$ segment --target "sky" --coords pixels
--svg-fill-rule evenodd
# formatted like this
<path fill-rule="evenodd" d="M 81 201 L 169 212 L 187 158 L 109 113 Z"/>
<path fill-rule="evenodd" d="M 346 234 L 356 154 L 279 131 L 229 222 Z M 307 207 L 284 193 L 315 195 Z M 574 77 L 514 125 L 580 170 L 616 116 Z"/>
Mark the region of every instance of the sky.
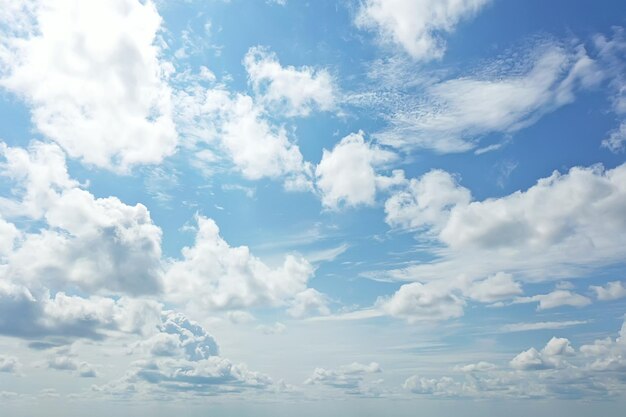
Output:
<path fill-rule="evenodd" d="M 229 416 L 484 416 L 622 415 L 626 400 L 626 5 L 622 0 L 204 0 L 0 0 L 0 400 L 6 416 Z"/>

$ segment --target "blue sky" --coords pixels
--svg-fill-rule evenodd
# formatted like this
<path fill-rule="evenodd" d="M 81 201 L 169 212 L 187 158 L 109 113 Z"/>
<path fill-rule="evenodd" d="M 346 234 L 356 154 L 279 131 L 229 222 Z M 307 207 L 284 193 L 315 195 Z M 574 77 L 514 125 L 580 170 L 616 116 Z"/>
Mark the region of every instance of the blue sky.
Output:
<path fill-rule="evenodd" d="M 200 1 L 76 0 L 0 0 L 0 379 L 2 406 L 12 416 L 142 415 L 336 415 L 468 415 L 619 415 L 625 404 L 626 301 L 626 5 L 620 1 L 395 0 L 331 1 L 261 0 Z"/>

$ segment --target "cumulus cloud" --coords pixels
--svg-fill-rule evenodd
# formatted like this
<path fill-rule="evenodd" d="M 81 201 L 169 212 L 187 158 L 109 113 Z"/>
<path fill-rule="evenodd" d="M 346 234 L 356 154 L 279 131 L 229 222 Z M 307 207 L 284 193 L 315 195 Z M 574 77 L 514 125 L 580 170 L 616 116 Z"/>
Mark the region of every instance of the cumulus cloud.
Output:
<path fill-rule="evenodd" d="M 18 358 L 11 356 L 0 355 L 0 372 L 9 373 L 17 373 L 21 369 L 22 365 Z"/>
<path fill-rule="evenodd" d="M 619 281 L 614 281 L 606 283 L 604 286 L 590 286 L 590 289 L 594 291 L 596 296 L 598 300 L 604 301 L 608 301 L 615 300 L 626 297 L 626 287 L 623 282 Z"/>
<path fill-rule="evenodd" d="M 316 385 L 329 387 L 335 389 L 340 389 L 351 395 L 371 396 L 379 394 L 371 387 L 372 380 L 368 377 L 382 372 L 382 369 L 378 363 L 374 362 L 367 364 L 363 364 L 355 362 L 348 365 L 341 366 L 337 369 L 316 368 L 310 377 L 304 381 L 304 385 Z"/>
<path fill-rule="evenodd" d="M 183 259 L 171 263 L 166 274 L 166 297 L 174 302 L 203 310 L 210 309 L 222 309 L 229 310 L 262 305 L 282 305 L 307 288 L 307 283 L 314 273 L 314 268 L 300 255 L 287 255 L 282 265 L 276 268 L 271 268 L 249 252 L 247 246 L 232 247 L 220 236 L 218 227 L 213 220 L 198 215 L 197 220 L 198 227 L 194 246 L 182 248 Z"/>
<path fill-rule="evenodd" d="M 12 198 L 0 198 L 0 211 L 10 216 L 25 216 L 35 220 L 44 220 L 47 227 L 36 233 L 24 233 L 12 252 L 7 254 L 3 274 L 8 279 L 30 285 L 44 285 L 55 290 L 63 290 L 77 287 L 83 290 L 109 293 L 134 295 L 159 292 L 161 284 L 161 231 L 152 221 L 146 207 L 140 204 L 129 206 L 114 197 L 96 198 L 68 176 L 63 153 L 56 145 L 34 142 L 28 149 L 10 148 L 3 144 L 0 151 L 5 160 L 0 166 L 0 174 L 13 180 L 16 185 Z"/>
<path fill-rule="evenodd" d="M 307 288 L 307 289 L 297 294 L 290 303 L 290 307 L 287 309 L 287 313 L 293 317 L 297 318 L 301 318 L 306 316 L 316 314 L 321 316 L 331 314 L 328 305 L 330 301 L 326 295 L 312 288 Z"/>
<path fill-rule="evenodd" d="M 79 338 L 102 339 L 108 331 L 118 331 L 132 333 L 148 333 L 159 315 L 160 305 L 153 301 L 122 298 L 115 300 L 111 298 L 95 296 L 88 297 L 70 296 L 60 292 L 51 297 L 46 289 L 34 294 L 26 287 L 0 280 L 0 330 L 1 334 L 32 339 L 48 336 L 61 336 L 69 338 Z"/>
<path fill-rule="evenodd" d="M 479 399 L 498 398 L 561 398 L 565 399 L 596 398 L 600 399 L 620 395 L 624 388 L 624 381 L 621 374 L 626 368 L 626 362 L 622 359 L 626 349 L 625 339 L 626 326 L 622 326 L 619 336 L 614 339 L 610 337 L 599 339 L 576 350 L 567 338 L 552 337 L 542 349 L 531 348 L 518 354 L 509 361 L 508 366 L 482 362 L 453 369 L 461 373 L 460 378 L 449 376 L 426 376 L 414 375 L 405 380 L 404 388 L 411 392 L 420 395 L 431 395 L 449 398 L 475 398 Z"/>
<path fill-rule="evenodd" d="M 267 106 L 284 112 L 290 116 L 307 116 L 313 109 L 328 110 L 333 109 L 335 102 L 335 89 L 332 77 L 327 70 L 317 70 L 306 66 L 299 68 L 291 66 L 283 67 L 278 60 L 277 56 L 266 48 L 254 47 L 249 49 L 243 60 L 250 83 L 258 99 Z"/>
<path fill-rule="evenodd" d="M 583 307 L 591 304 L 591 300 L 585 296 L 566 290 L 557 290 L 547 294 L 536 295 L 529 297 L 522 297 L 515 300 L 514 303 L 527 303 L 538 302 L 538 310 L 543 310 L 555 308 L 563 306 L 579 307 Z"/>
<path fill-rule="evenodd" d="M 418 282 L 402 285 L 398 291 L 389 297 L 382 297 L 377 300 L 376 305 L 378 309 L 391 316 L 405 319 L 410 323 L 421 321 L 441 320 L 457 318 L 463 315 L 464 307 L 466 303 L 459 291 L 452 288 L 446 283 L 436 281 L 424 284 Z"/>
<path fill-rule="evenodd" d="M 285 126 L 270 122 L 264 114 L 264 107 L 246 94 L 233 94 L 222 88 L 208 89 L 197 86 L 192 88 L 178 92 L 176 99 L 179 125 L 180 129 L 194 142 L 192 149 L 195 154 L 195 164 L 210 173 L 218 169 L 225 159 L 233 165 L 246 179 L 257 180 L 263 178 L 285 178 L 285 187 L 289 190 L 307 190 L 311 188 L 312 167 L 305 162 L 298 146 L 291 138 Z"/>
<path fill-rule="evenodd" d="M 98 393 L 118 397 L 129 398 L 139 395 L 152 395 L 162 399 L 174 395 L 202 395 L 232 394 L 252 390 L 265 390 L 275 385 L 267 375 L 249 370 L 245 364 L 236 364 L 225 358 L 219 356 L 219 350 L 216 340 L 198 323 L 179 312 L 165 311 L 161 317 L 161 322 L 157 325 L 158 333 L 138 344 L 146 354 L 145 358 L 134 361 L 126 373 L 120 378 L 103 385 L 92 386 L 92 390 Z"/>
<path fill-rule="evenodd" d="M 626 203 L 626 164 L 607 170 L 597 165 L 587 168 L 575 167 L 565 174 L 555 172 L 549 177 L 540 180 L 527 190 L 500 197 L 458 204 L 452 207 L 446 206 L 425 225 L 444 248 L 437 251 L 433 261 L 396 270 L 383 272 L 374 276 L 403 280 L 429 280 L 434 277 L 452 279 L 464 274 L 474 279 L 500 272 L 514 273 L 518 278 L 536 281 L 578 276 L 591 268 L 620 261 L 624 256 L 626 221 L 623 208 Z M 402 212 L 415 212 L 418 219 L 412 224 L 423 224 L 423 213 L 431 208 L 420 207 L 417 200 L 409 200 Z M 396 227 L 412 225 L 409 220 L 393 222 Z M 451 192 L 444 186 L 441 199 L 446 199 Z M 442 205 L 436 201 L 434 209 Z M 395 218 L 402 219 L 397 213 Z"/>
<path fill-rule="evenodd" d="M 400 182 L 399 171 L 392 177 L 386 177 L 378 174 L 376 170 L 383 167 L 396 159 L 395 154 L 376 145 L 365 141 L 363 132 L 359 132 L 348 135 L 340 140 L 331 151 L 324 149 L 321 161 L 316 168 L 316 186 L 321 194 L 322 204 L 327 208 L 334 209 L 362 205 L 370 205 L 374 203 L 377 189 L 388 187 L 390 182 Z"/>
<path fill-rule="evenodd" d="M 62 146 L 70 156 L 80 159 L 86 163 L 123 172 L 138 164 L 157 163 L 174 152 L 177 142 L 177 135 L 171 115 L 170 92 L 167 82 L 170 66 L 160 60 L 161 51 L 155 40 L 162 21 L 153 3 L 132 0 L 98 1 L 87 3 L 75 0 L 56 0 L 43 2 L 32 2 L 20 11 L 28 15 L 20 19 L 14 18 L 5 23 L 12 25 L 30 21 L 33 26 L 26 29 L 18 27 L 9 29 L 9 36 L 3 37 L 2 70 L 0 85 L 24 98 L 31 108 L 33 122 L 39 131 Z"/>
<path fill-rule="evenodd" d="M 520 370 L 539 370 L 567 366 L 567 362 L 564 361 L 563 357 L 573 355 L 575 352 L 568 339 L 553 337 L 540 352 L 533 347 L 519 354 L 511 360 L 510 364 L 512 368 Z"/>
<path fill-rule="evenodd" d="M 390 226 L 404 229 L 435 228 L 444 226 L 449 216 L 449 211 L 455 206 L 468 204 L 471 199 L 471 193 L 465 188 L 460 186 L 456 178 L 447 172 L 440 170 L 431 170 L 418 179 L 411 178 L 405 186 L 392 194 L 385 203 L 385 220 Z"/>
<path fill-rule="evenodd" d="M 534 64 L 526 70 L 508 75 L 504 69 L 482 76 L 468 76 L 432 83 L 419 95 L 422 99 L 415 103 L 393 100 L 397 109 L 390 108 L 389 127 L 374 135 L 381 143 L 399 148 L 427 148 L 439 153 L 462 152 L 476 148 L 481 136 L 494 132 L 513 133 L 533 123 L 547 113 L 574 101 L 576 91 L 597 85 L 604 77 L 596 62 L 589 57 L 582 46 L 574 50 L 550 43 L 544 46 L 536 47 L 530 60 Z"/>
<path fill-rule="evenodd" d="M 431 0 L 368 0 L 363 2 L 357 14 L 355 22 L 358 27 L 375 31 L 382 42 L 395 44 L 401 47 L 414 59 L 425 61 L 441 58 L 445 51 L 445 42 L 442 35 L 453 31 L 460 21 L 473 16 L 484 6 L 489 3 L 489 0 L 447 0 L 443 1 Z"/>

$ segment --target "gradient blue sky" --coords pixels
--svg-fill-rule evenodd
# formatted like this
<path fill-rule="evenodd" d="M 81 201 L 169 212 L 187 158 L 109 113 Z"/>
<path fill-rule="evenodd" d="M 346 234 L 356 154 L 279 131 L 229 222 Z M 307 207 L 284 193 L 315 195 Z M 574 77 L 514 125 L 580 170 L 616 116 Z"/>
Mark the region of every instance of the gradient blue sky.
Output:
<path fill-rule="evenodd" d="M 455 0 L 234 0 L 226 1 L 50 0 L 0 1 L 0 397 L 4 416 L 146 415 L 301 416 L 525 415 L 621 416 L 626 385 L 626 5 L 623 1 Z"/>

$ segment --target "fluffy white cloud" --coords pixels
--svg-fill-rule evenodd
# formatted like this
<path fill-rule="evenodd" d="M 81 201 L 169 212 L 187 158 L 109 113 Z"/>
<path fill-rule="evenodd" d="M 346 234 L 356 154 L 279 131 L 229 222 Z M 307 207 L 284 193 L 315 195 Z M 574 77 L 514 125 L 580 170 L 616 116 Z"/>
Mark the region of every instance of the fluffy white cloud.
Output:
<path fill-rule="evenodd" d="M 47 368 L 62 371 L 75 371 L 78 376 L 85 378 L 95 378 L 97 375 L 95 368 L 90 364 L 84 361 L 78 361 L 73 357 L 64 353 L 50 357 L 47 361 Z"/>
<path fill-rule="evenodd" d="M 160 48 L 155 42 L 161 19 L 153 3 L 133 0 L 96 0 L 88 3 L 76 0 L 56 0 L 36 3 L 27 11 L 34 13 L 35 26 L 21 36 L 5 38 L 2 43 L 11 53 L 0 57 L 10 61 L 2 63 L 5 70 L 0 85 L 21 96 L 30 104 L 34 123 L 38 130 L 61 145 L 71 155 L 89 164 L 125 172 L 136 164 L 157 163 L 175 151 L 177 136 L 171 115 L 170 90 L 166 81 L 168 66 L 159 61 Z"/>
<path fill-rule="evenodd" d="M 553 337 L 540 352 L 533 347 L 521 353 L 512 359 L 510 364 L 514 369 L 523 370 L 537 370 L 555 368 L 569 366 L 563 357 L 574 355 L 575 352 L 568 339 Z"/>
<path fill-rule="evenodd" d="M 247 95 L 241 94 L 233 94 L 221 88 L 207 89 L 197 86 L 187 91 L 180 91 L 176 97 L 179 125 L 182 132 L 194 141 L 196 164 L 209 174 L 218 169 L 224 157 L 247 179 L 256 180 L 263 178 L 285 178 L 285 187 L 290 190 L 307 190 L 311 188 L 310 179 L 312 172 L 311 165 L 305 162 L 298 146 L 290 138 L 287 130 L 284 126 L 271 123 L 264 115 L 264 108 Z"/>
<path fill-rule="evenodd" d="M 461 204 L 443 210 L 441 215 L 448 220 L 438 225 L 432 225 L 437 239 L 445 247 L 437 252 L 438 257 L 431 262 L 382 273 L 386 278 L 405 280 L 427 280 L 435 278 L 455 279 L 462 274 L 476 278 L 504 271 L 526 280 L 541 280 L 577 276 L 595 266 L 610 264 L 625 257 L 626 215 L 623 208 L 626 204 L 626 165 L 621 165 L 608 171 L 599 165 L 588 168 L 574 167 L 566 175 L 556 172 L 525 191 L 520 191 L 501 197 Z M 442 194 L 447 195 L 449 191 L 444 189 Z"/>
<path fill-rule="evenodd" d="M 510 298 L 523 293 L 521 286 L 518 282 L 514 281 L 512 275 L 502 272 L 498 272 L 497 274 L 490 276 L 483 280 L 473 282 L 465 292 L 466 295 L 472 299 L 485 303 L 488 303 Z"/>
<path fill-rule="evenodd" d="M 297 255 L 287 255 L 283 264 L 276 268 L 271 268 L 249 252 L 247 246 L 231 247 L 219 234 L 219 228 L 212 219 L 197 217 L 198 228 L 194 246 L 182 248 L 183 259 L 172 262 L 166 274 L 166 289 L 165 293 L 169 300 L 205 311 L 207 309 L 234 309 L 262 305 L 281 305 L 305 289 L 315 269 L 303 258 Z"/>
<path fill-rule="evenodd" d="M 609 133 L 609 137 L 602 141 L 601 145 L 614 153 L 623 152 L 626 148 L 626 122 L 622 122 L 618 128 Z"/>
<path fill-rule="evenodd" d="M 461 152 L 475 148 L 481 136 L 493 132 L 513 133 L 533 123 L 543 115 L 573 101 L 577 90 L 595 85 L 603 79 L 603 73 L 582 47 L 572 51 L 556 45 L 549 44 L 538 48 L 531 60 L 532 66 L 524 72 L 508 75 L 503 71 L 478 77 L 470 76 L 442 81 L 428 86 L 420 96 L 424 98 L 415 103 L 401 103 L 396 110 L 390 108 L 389 127 L 374 136 L 384 144 L 404 148 L 428 148 L 440 153 Z"/>
<path fill-rule="evenodd" d="M 490 0 L 366 0 L 361 6 L 355 21 L 358 27 L 369 29 L 377 31 L 379 38 L 384 42 L 391 42 L 400 46 L 415 59 L 425 61 L 442 57 L 445 51 L 445 42 L 440 34 L 453 31 L 455 27 L 462 19 L 471 17 L 479 11 Z"/>
<path fill-rule="evenodd" d="M 153 326 L 157 323 L 161 308 L 159 304 L 153 301 L 122 298 L 115 300 L 111 298 L 93 296 L 85 298 L 77 296 L 70 296 L 60 292 L 51 297 L 47 290 L 33 292 L 25 287 L 0 280 L 0 334 L 25 338 L 33 338 L 49 336 L 59 336 L 67 338 L 79 338 L 102 339 L 107 332 L 118 331 L 129 333 L 151 333 Z"/>
<path fill-rule="evenodd" d="M 395 154 L 365 141 L 363 131 L 345 136 L 331 151 L 324 149 L 321 161 L 316 168 L 316 185 L 321 195 L 323 205 L 328 208 L 335 209 L 345 206 L 369 205 L 374 203 L 377 188 L 386 187 L 391 183 L 399 181 L 398 173 L 392 177 L 387 177 L 377 174 L 376 169 L 382 167 L 391 162 L 396 158 Z"/>
<path fill-rule="evenodd" d="M 626 287 L 623 282 L 617 281 L 609 282 L 603 286 L 590 286 L 590 289 L 594 291 L 598 300 L 605 301 L 615 300 L 626 297 Z"/>
<path fill-rule="evenodd" d="M 0 372 L 9 373 L 17 373 L 20 369 L 22 365 L 21 364 L 18 358 L 11 356 L 0 355 Z"/>
<path fill-rule="evenodd" d="M 382 372 L 382 369 L 378 363 L 372 362 L 369 364 L 363 364 L 355 362 L 348 365 L 341 366 L 337 370 L 321 368 L 316 368 L 310 377 L 304 381 L 304 385 L 316 385 L 345 390 L 345 392 L 352 395 L 371 396 L 376 396 L 380 394 L 370 386 L 371 381 L 369 377 Z"/>
<path fill-rule="evenodd" d="M 597 340 L 576 350 L 566 338 L 552 337 L 541 350 L 531 348 L 517 355 L 508 363 L 508 367 L 485 362 L 455 368 L 455 372 L 461 372 L 461 379 L 448 376 L 431 376 L 427 377 L 415 375 L 406 380 L 404 387 L 412 393 L 424 395 L 432 395 L 451 398 L 474 398 L 478 399 L 499 398 L 562 398 L 566 399 L 593 398 L 608 398 L 615 395 L 620 395 L 624 388 L 623 372 L 626 368 L 626 362 L 623 358 L 626 351 L 626 325 L 623 325 L 619 335 L 616 339 L 609 337 Z"/>
<path fill-rule="evenodd" d="M 449 211 L 455 206 L 468 204 L 471 199 L 471 193 L 465 188 L 460 186 L 455 178 L 450 174 L 441 170 L 432 170 L 418 179 L 410 179 L 404 188 L 400 189 L 392 194 L 385 203 L 386 222 L 391 226 L 405 229 L 430 228 L 438 229 L 444 226 L 449 216 Z"/>
<path fill-rule="evenodd" d="M 461 385 L 449 377 L 443 377 L 438 379 L 422 377 L 415 375 L 408 378 L 403 385 L 404 389 L 416 394 L 422 394 L 438 396 L 448 396 L 458 394 L 461 390 Z"/>
<path fill-rule="evenodd" d="M 420 321 L 443 320 L 462 316 L 464 311 L 465 301 L 459 291 L 449 286 L 448 283 L 443 283 L 434 281 L 426 284 L 423 284 L 418 282 L 402 285 L 399 290 L 390 297 L 382 297 L 377 300 L 376 305 L 378 309 L 393 317 L 404 318 L 410 323 L 414 323 Z"/>
<path fill-rule="evenodd" d="M 555 321 L 545 322 L 523 323 L 516 323 L 505 325 L 500 329 L 504 332 L 518 332 L 539 330 L 554 329 L 559 329 L 585 324 L 589 321 L 569 320 L 571 321 Z"/>
<path fill-rule="evenodd" d="M 332 78 L 327 70 L 316 70 L 310 67 L 296 68 L 292 66 L 283 67 L 278 60 L 277 56 L 266 48 L 254 47 L 249 50 L 244 58 L 244 64 L 252 87 L 259 100 L 267 106 L 275 108 L 290 116 L 307 116 L 313 109 L 328 110 L 334 108 L 335 98 L 335 89 Z"/>
<path fill-rule="evenodd" d="M 170 311 L 162 313 L 162 323 L 157 326 L 160 332 L 155 335 L 143 343 L 150 347 L 150 353 L 155 356 L 184 356 L 187 360 L 194 361 L 198 361 L 219 354 L 219 348 L 215 339 L 200 325 L 196 322 L 189 319 L 181 313 Z"/>
<path fill-rule="evenodd" d="M 514 303 L 527 303 L 538 302 L 538 310 L 543 310 L 555 308 L 563 306 L 582 307 L 591 304 L 591 300 L 588 298 L 579 294 L 574 293 L 568 290 L 557 290 L 550 293 L 537 295 L 529 297 L 522 297 L 515 300 Z"/>
<path fill-rule="evenodd" d="M 326 295 L 312 288 L 307 288 L 307 289 L 295 295 L 291 302 L 291 306 L 287 309 L 287 313 L 293 317 L 298 318 L 313 314 L 324 315 L 331 314 L 328 305 L 330 301 Z"/>
<path fill-rule="evenodd" d="M 143 205 L 127 206 L 115 197 L 96 198 L 68 176 L 63 154 L 57 145 L 34 142 L 29 149 L 10 148 L 3 144 L 0 150 L 6 161 L 0 165 L 0 174 L 13 180 L 16 186 L 12 198 L 0 198 L 0 211 L 12 216 L 29 217 L 35 220 L 44 220 L 47 227 L 36 233 L 23 233 L 13 251 L 5 255 L 6 262 L 1 273 L 6 278 L 31 285 L 45 285 L 54 291 L 77 287 L 83 290 L 110 293 L 145 294 L 159 292 L 161 285 L 161 230 L 153 224 L 148 211 Z"/>

